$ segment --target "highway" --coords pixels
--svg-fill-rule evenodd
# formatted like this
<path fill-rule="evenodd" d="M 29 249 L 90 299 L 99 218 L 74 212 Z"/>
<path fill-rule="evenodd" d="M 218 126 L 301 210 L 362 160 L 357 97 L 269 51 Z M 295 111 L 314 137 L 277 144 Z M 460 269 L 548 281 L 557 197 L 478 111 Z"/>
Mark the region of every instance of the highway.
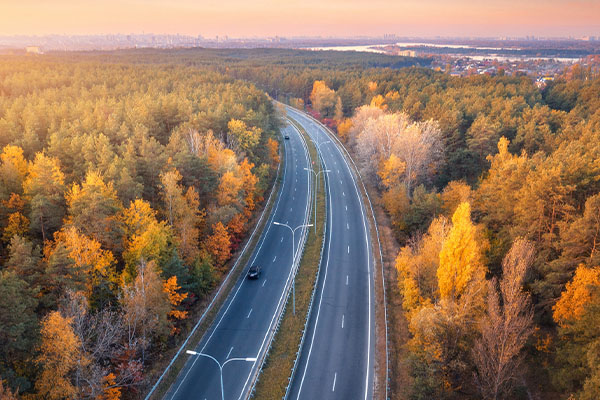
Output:
<path fill-rule="evenodd" d="M 365 208 L 357 184 L 338 144 L 327 134 L 322 126 L 303 113 L 287 106 L 287 115 L 302 125 L 313 141 L 319 144 L 322 159 L 328 174 L 329 227 L 312 311 L 298 365 L 292 380 L 288 399 L 322 400 L 327 399 L 369 399 L 373 398 L 374 346 L 374 263 Z"/>
<path fill-rule="evenodd" d="M 292 126 L 288 125 L 281 131 L 291 139 L 282 141 L 285 145 L 285 162 L 281 188 L 267 225 L 244 271 L 214 321 L 196 348 L 190 349 L 203 355 L 183 355 L 189 358 L 163 399 L 197 399 L 218 400 L 222 399 L 220 371 L 222 367 L 223 395 L 224 399 L 236 399 L 247 398 L 260 365 L 259 361 L 266 351 L 277 323 L 276 316 L 284 305 L 286 288 L 290 287 L 292 280 L 292 234 L 286 227 L 273 225 L 273 221 L 287 224 L 293 227 L 310 222 L 311 174 L 305 170 L 310 164 L 307 148 L 300 134 Z M 246 280 L 246 273 L 251 265 L 259 265 L 263 268 L 260 278 L 256 280 Z M 302 254 L 299 249 L 307 230 L 302 228 L 295 233 L 296 259 Z"/>

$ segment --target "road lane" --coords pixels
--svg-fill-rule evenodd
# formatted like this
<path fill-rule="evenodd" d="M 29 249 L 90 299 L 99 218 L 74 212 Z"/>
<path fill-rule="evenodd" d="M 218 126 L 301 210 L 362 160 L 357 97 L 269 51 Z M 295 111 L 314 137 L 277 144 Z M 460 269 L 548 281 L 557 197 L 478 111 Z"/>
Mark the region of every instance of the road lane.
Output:
<path fill-rule="evenodd" d="M 373 394 L 374 312 L 374 285 L 372 269 L 374 265 L 365 208 L 353 174 L 336 142 L 322 143 L 330 139 L 324 129 L 303 113 L 288 107 L 287 115 L 302 125 L 313 141 L 321 143 L 320 150 L 325 168 L 333 172 L 328 173 L 329 207 L 329 230 L 316 295 L 305 341 L 301 353 L 298 367 L 292 380 L 288 399 L 371 399 Z"/>

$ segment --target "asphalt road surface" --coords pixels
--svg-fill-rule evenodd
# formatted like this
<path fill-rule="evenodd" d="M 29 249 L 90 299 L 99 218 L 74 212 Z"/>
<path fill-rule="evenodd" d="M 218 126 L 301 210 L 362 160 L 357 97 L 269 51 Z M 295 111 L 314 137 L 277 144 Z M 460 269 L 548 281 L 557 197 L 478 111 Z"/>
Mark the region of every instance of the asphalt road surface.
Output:
<path fill-rule="evenodd" d="M 288 115 L 302 125 L 314 142 L 319 143 L 322 158 L 328 173 L 329 228 L 316 294 L 305 340 L 297 369 L 293 378 L 289 399 L 323 400 L 328 399 L 370 399 L 373 395 L 374 353 L 374 283 L 373 276 L 374 264 L 365 209 L 354 177 L 337 143 L 327 135 L 323 127 L 303 113 L 288 107 Z"/>
<path fill-rule="evenodd" d="M 295 128 L 287 125 L 282 132 L 291 138 L 283 141 L 285 145 L 285 161 L 282 185 L 271 216 L 248 265 L 212 324 L 197 347 L 192 350 L 205 355 L 183 355 L 189 358 L 176 380 L 167 393 L 164 399 L 196 399 L 221 400 L 221 366 L 225 400 L 245 398 L 251 389 L 252 378 L 257 372 L 258 362 L 245 360 L 249 358 L 260 358 L 268 345 L 267 335 L 272 332 L 277 321 L 275 317 L 277 310 L 283 305 L 286 286 L 291 285 L 292 245 L 292 234 L 287 228 L 273 225 L 273 220 L 293 227 L 308 223 L 310 216 L 310 187 L 312 176 L 303 169 L 309 166 L 309 158 L 305 143 Z M 246 273 L 251 265 L 260 265 L 263 271 L 258 280 L 246 280 Z M 303 239 L 305 229 L 297 229 L 295 236 L 296 250 Z"/>

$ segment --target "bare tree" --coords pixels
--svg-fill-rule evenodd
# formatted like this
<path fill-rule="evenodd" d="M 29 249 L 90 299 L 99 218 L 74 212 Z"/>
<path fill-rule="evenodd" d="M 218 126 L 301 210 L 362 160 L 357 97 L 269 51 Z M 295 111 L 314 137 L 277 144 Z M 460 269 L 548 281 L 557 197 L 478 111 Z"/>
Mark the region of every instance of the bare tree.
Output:
<path fill-rule="evenodd" d="M 84 295 L 80 292 L 67 291 L 61 302 L 60 310 L 62 315 L 71 319 L 71 326 L 80 343 L 77 366 L 73 376 L 74 385 L 77 389 L 79 398 L 97 398 L 106 391 L 105 377 L 113 370 L 117 372 L 114 376 L 113 387 L 124 387 L 138 383 L 141 372 L 141 364 L 136 360 L 119 360 L 126 349 L 123 345 L 123 320 L 120 313 L 106 309 L 94 313 L 90 312 L 88 302 Z M 117 365 L 111 365 L 117 360 Z"/>
<path fill-rule="evenodd" d="M 432 176 L 441 158 L 442 151 L 441 144 L 441 132 L 434 121 L 418 122 L 412 122 L 406 113 L 384 114 L 382 110 L 374 111 L 372 107 L 365 108 L 361 107 L 354 118 L 352 132 L 360 129 L 356 138 L 356 147 L 363 170 L 370 178 L 375 179 L 381 162 L 388 159 L 392 154 L 399 158 L 406 166 L 403 181 L 409 195 L 415 183 L 424 182 Z"/>
<path fill-rule="evenodd" d="M 534 253 L 533 245 L 523 239 L 517 239 L 503 261 L 503 275 L 500 284 L 500 294 L 497 289 L 498 284 L 496 278 L 489 282 L 489 288 L 487 308 L 487 314 L 480 322 L 481 337 L 476 340 L 472 353 L 476 368 L 475 381 L 482 396 L 487 399 L 497 399 L 506 397 L 512 388 L 522 360 L 520 353 L 524 345 L 533 331 L 533 311 L 529 295 L 522 290 L 522 286 L 526 273 L 532 262 Z M 500 295 L 502 296 L 502 306 L 500 302 Z"/>

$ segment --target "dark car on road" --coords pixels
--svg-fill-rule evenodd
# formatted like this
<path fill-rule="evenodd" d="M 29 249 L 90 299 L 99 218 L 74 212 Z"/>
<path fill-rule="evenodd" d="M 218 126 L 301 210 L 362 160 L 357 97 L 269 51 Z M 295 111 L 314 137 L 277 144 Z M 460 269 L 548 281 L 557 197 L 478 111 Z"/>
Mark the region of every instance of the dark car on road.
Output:
<path fill-rule="evenodd" d="M 261 273 L 261 269 L 260 266 L 256 265 L 253 265 L 249 270 L 247 276 L 248 279 L 258 279 Z"/>
<path fill-rule="evenodd" d="M 289 135 L 286 135 L 284 136 L 285 140 L 289 140 L 290 139 Z"/>

